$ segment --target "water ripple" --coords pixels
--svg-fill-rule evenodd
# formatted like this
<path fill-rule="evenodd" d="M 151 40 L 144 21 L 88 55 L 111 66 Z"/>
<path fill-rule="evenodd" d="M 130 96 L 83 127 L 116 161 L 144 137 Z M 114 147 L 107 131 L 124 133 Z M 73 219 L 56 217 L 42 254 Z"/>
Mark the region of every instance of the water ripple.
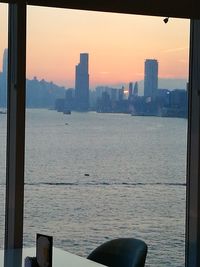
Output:
<path fill-rule="evenodd" d="M 94 181 L 96 182 L 88 182 L 84 183 L 76 182 L 43 182 L 29 183 L 25 183 L 25 185 L 34 186 L 44 185 L 49 186 L 186 186 L 186 183 L 164 183 L 160 182 L 144 183 L 138 182 L 134 183 L 122 182 L 117 183 L 117 182 L 110 183 L 108 182 L 98 182 Z M 6 184 L 2 184 L 0 185 L 4 185 Z"/>

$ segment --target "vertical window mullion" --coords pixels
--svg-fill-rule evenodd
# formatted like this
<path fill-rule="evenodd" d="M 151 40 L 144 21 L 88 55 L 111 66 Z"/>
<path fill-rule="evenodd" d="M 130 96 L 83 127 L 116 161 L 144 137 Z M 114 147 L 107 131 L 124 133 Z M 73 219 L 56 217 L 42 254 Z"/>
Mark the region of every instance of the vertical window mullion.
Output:
<path fill-rule="evenodd" d="M 26 3 L 24 0 L 20 0 L 9 5 L 9 19 L 8 60 L 8 104 L 7 139 L 7 145 L 6 188 L 6 204 L 5 227 L 5 251 L 4 266 L 21 266 L 22 257 L 21 254 L 21 249 L 23 245 L 23 217 L 24 195 L 24 157 L 25 135 L 25 107 L 26 69 Z"/>
<path fill-rule="evenodd" d="M 191 23 L 190 48 L 190 56 L 189 99 L 189 105 L 188 128 L 188 151 L 187 174 L 187 201 L 186 224 L 186 267 L 196 267 L 200 266 L 200 255 L 199 251 L 200 247 L 200 192 L 200 126 L 200 20 L 192 20 Z"/>

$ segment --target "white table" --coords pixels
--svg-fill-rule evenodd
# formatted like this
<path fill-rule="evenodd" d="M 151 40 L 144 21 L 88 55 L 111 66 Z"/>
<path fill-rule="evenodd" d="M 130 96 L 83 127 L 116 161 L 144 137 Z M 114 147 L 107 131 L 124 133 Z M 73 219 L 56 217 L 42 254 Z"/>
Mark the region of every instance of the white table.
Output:
<path fill-rule="evenodd" d="M 53 248 L 53 263 L 52 267 L 105 267 L 105 266 L 82 257 L 76 255 L 57 248 Z M 23 261 L 22 263 L 22 267 L 24 267 L 24 261 L 25 257 L 29 256 L 32 257 L 36 256 L 36 249 L 32 247 L 33 248 L 24 248 L 23 250 L 22 257 Z M 0 267 L 3 266 L 4 251 L 2 249 L 0 252 Z M 10 255 L 12 258 L 12 253 L 14 252 L 11 252 Z"/>

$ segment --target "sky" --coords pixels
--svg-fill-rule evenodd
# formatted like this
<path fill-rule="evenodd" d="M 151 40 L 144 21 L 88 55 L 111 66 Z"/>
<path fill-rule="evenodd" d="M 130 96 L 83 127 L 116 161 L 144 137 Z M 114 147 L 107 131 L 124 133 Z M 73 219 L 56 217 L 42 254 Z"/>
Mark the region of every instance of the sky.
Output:
<path fill-rule="evenodd" d="M 54 82 L 65 87 L 74 87 L 75 67 L 79 62 L 80 53 L 85 52 L 89 53 L 89 63 L 90 87 L 93 88 L 98 85 L 112 85 L 143 80 L 144 76 L 144 63 L 145 59 L 157 59 L 159 63 L 159 78 L 175 78 L 188 79 L 189 20 L 170 18 L 166 25 L 163 21 L 164 17 L 157 17 L 119 14 L 99 12 L 81 11 L 65 9 L 38 7 L 28 7 L 27 14 L 28 21 L 27 26 L 27 78 L 31 79 L 35 76 L 39 79 L 43 79 Z M 7 47 L 7 4 L 0 4 L 0 71 L 2 68 L 2 57 L 4 48 Z"/>

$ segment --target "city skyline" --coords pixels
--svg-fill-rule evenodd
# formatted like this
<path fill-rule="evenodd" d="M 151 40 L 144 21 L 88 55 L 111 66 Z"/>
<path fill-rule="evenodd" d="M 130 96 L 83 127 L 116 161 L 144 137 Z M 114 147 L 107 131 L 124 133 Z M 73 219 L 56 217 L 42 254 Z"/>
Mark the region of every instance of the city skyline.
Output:
<path fill-rule="evenodd" d="M 84 72 L 86 74 L 85 85 L 90 90 L 94 90 L 98 87 L 107 87 L 124 88 L 127 92 L 127 94 L 130 89 L 130 84 L 135 84 L 137 88 L 132 88 L 133 92 L 135 89 L 138 93 L 138 89 L 140 90 L 139 94 L 141 95 L 145 94 L 145 83 L 146 73 L 146 63 L 155 61 L 157 66 L 156 67 L 156 73 L 154 78 L 157 79 L 153 82 L 156 82 L 156 89 L 163 89 L 161 88 L 172 90 L 176 88 L 177 89 L 181 89 L 185 88 L 186 90 L 187 82 L 189 82 L 185 79 L 165 79 L 161 77 L 159 77 L 158 68 L 158 63 L 159 63 L 157 59 L 144 59 L 144 71 L 142 79 L 143 80 L 122 82 L 118 84 L 112 84 L 114 83 L 108 84 L 98 84 L 93 88 L 90 87 L 89 78 L 89 54 L 87 53 L 80 53 L 80 62 L 74 66 L 75 79 L 73 82 L 72 86 L 70 87 L 63 86 L 56 83 L 57 85 L 66 89 L 68 88 L 75 89 L 76 89 L 77 85 L 81 83 L 81 79 L 76 79 L 80 76 L 84 76 Z M 0 76 L 4 77 L 4 85 L 6 80 L 7 72 L 7 68 L 8 50 L 6 47 L 3 52 L 2 63 L 2 73 L 0 70 Z M 46 80 L 42 77 L 41 79 L 38 79 L 38 77 L 34 75 L 33 78 L 29 79 L 27 76 L 27 80 L 32 80 L 44 81 L 55 84 L 55 82 L 51 80 L 51 81 Z M 152 63 L 148 64 L 147 65 L 150 65 L 150 76 L 152 75 L 151 64 Z M 80 67 L 83 66 L 85 65 L 85 70 L 81 73 L 84 68 Z M 84 56 L 88 57 L 86 58 L 88 59 L 84 59 Z M 79 71 L 81 75 L 78 75 L 77 75 Z M 149 76 L 150 80 L 151 82 L 151 76 L 150 78 Z M 146 84 L 148 84 L 147 81 Z M 151 94 L 148 95 L 151 96 Z"/>
<path fill-rule="evenodd" d="M 189 21 L 180 19 L 170 19 L 169 23 L 165 24 L 162 17 L 154 17 L 116 14 L 99 12 L 93 12 L 69 10 L 63 10 L 50 8 L 28 7 L 27 44 L 27 78 L 31 79 L 36 75 L 39 79 L 43 79 L 68 87 L 73 87 L 75 78 L 74 67 L 77 63 L 79 54 L 83 51 L 87 51 L 90 55 L 90 83 L 92 89 L 98 85 L 128 83 L 131 81 L 138 81 L 143 79 L 144 65 L 144 58 L 157 58 L 161 64 L 160 71 L 160 77 L 165 78 L 188 78 L 188 57 L 189 35 Z M 2 53 L 7 44 L 6 39 L 6 5 L 0 4 L 1 24 L 1 35 L 2 37 L 0 45 L 0 54 Z M 37 23 L 39 17 L 44 17 L 42 25 Z M 2 55 L 0 55 L 0 59 L 2 63 Z"/>
<path fill-rule="evenodd" d="M 185 90 L 185 86 L 181 89 L 174 88 L 171 92 L 166 88 L 158 88 L 158 61 L 155 59 L 146 59 L 144 65 L 145 65 L 144 82 L 144 94 L 140 95 L 138 94 L 139 90 L 137 80 L 133 87 L 133 82 L 129 83 L 128 88 L 123 85 L 121 88 L 113 88 L 106 86 L 99 86 L 92 92 L 89 88 L 89 53 L 80 53 L 80 58 L 79 62 L 75 67 L 75 87 L 66 89 L 65 87 L 60 87 L 55 84 L 47 82 L 44 80 L 39 81 L 35 76 L 33 80 L 26 80 L 26 106 L 38 108 L 40 107 L 53 108 L 65 114 L 71 114 L 71 110 L 82 112 L 93 111 L 107 113 L 126 113 L 139 116 L 151 115 L 155 116 L 180 117 L 187 117 L 187 90 Z M 8 52 L 6 48 L 4 51 L 2 64 L 3 68 L 3 72 L 0 75 L 0 107 L 6 107 L 7 103 L 6 99 L 7 93 L 6 80 L 7 82 L 7 62 Z"/>

